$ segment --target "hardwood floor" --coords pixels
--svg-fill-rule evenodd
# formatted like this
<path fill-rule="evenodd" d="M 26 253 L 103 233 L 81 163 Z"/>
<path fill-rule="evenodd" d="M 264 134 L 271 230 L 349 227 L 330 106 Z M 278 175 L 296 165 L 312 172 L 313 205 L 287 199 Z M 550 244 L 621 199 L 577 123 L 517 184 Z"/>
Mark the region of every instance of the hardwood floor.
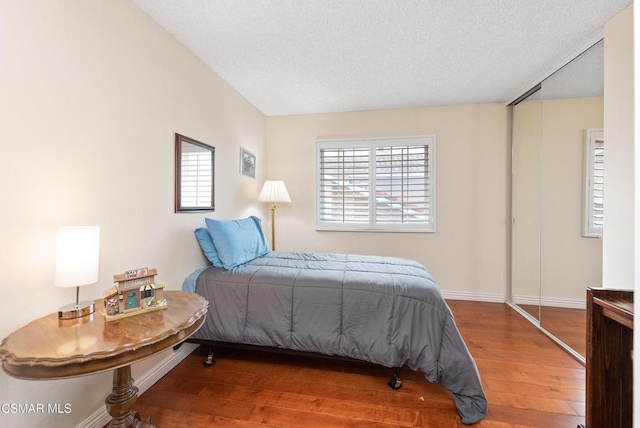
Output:
<path fill-rule="evenodd" d="M 548 306 L 519 305 L 519 307 L 537 319 L 541 321 L 541 326 L 558 338 L 582 356 L 586 358 L 586 332 L 587 326 L 586 313 L 586 309 L 576 309 L 552 307 Z"/>
<path fill-rule="evenodd" d="M 207 351 L 201 346 L 142 395 L 135 405 L 145 420 L 149 415 L 158 428 L 223 426 L 236 427 L 388 427 L 394 426 L 447 428 L 459 426 L 452 395 L 442 387 L 428 382 L 422 374 L 402 369 L 403 388 L 395 392 L 385 384 L 394 371 L 377 365 L 238 350 L 222 350 L 216 353 L 218 360 L 216 365 L 206 368 L 201 365 Z M 505 304 L 458 301 L 449 301 L 459 329 L 477 363 L 489 404 L 489 414 L 476 427 L 574 427 L 584 422 L 585 368 Z"/>
<path fill-rule="evenodd" d="M 581 355 L 586 358 L 586 340 L 587 320 L 586 309 L 575 309 L 551 307 L 546 306 L 541 308 L 541 317 L 543 327 Z"/>

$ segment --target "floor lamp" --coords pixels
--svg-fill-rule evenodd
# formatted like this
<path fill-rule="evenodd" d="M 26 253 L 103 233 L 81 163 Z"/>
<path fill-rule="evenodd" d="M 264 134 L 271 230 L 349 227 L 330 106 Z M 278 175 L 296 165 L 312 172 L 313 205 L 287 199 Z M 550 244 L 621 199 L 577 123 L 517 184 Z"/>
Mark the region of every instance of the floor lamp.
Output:
<path fill-rule="evenodd" d="M 292 202 L 283 181 L 279 181 L 267 180 L 264 184 L 259 196 L 258 200 L 264 202 L 272 202 L 271 213 L 271 247 L 275 252 L 275 218 L 276 202 Z"/>

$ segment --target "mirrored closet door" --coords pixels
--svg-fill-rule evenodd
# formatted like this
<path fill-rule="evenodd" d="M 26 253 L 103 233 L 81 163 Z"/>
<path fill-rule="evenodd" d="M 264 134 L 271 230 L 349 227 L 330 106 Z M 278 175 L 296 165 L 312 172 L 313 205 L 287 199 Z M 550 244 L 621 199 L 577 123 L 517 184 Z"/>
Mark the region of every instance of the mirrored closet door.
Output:
<path fill-rule="evenodd" d="M 586 353 L 586 319 L 585 300 L 587 287 L 600 287 L 602 282 L 602 250 L 601 229 L 604 213 L 602 195 L 604 148 L 603 111 L 603 42 L 600 41 L 542 82 L 521 101 L 514 103 L 512 113 L 512 303 L 532 321 L 575 356 L 583 361 Z"/>
<path fill-rule="evenodd" d="M 541 300 L 541 241 L 540 237 L 541 223 L 541 186 L 542 152 L 541 148 L 542 126 L 542 104 L 540 87 L 537 87 L 523 100 L 514 106 L 512 112 L 512 294 L 514 302 L 531 317 L 539 321 Z"/>

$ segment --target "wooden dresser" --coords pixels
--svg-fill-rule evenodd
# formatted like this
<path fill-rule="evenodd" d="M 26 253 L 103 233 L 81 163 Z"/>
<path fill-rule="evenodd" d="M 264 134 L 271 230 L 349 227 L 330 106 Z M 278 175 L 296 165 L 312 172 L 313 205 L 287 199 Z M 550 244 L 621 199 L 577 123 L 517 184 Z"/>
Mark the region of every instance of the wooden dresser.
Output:
<path fill-rule="evenodd" d="M 587 347 L 586 370 L 586 428 L 605 428 L 632 427 L 633 403 L 633 368 L 632 357 L 633 335 L 633 291 L 597 288 L 587 288 Z"/>

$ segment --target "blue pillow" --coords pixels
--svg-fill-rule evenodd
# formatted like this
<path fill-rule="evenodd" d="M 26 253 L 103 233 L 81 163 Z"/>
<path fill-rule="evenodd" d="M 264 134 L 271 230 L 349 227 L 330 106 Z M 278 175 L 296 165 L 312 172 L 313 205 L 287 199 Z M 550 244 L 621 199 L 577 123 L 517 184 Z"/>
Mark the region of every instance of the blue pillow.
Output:
<path fill-rule="evenodd" d="M 210 234 L 207 228 L 201 227 L 194 231 L 196 238 L 201 248 L 208 259 L 215 267 L 223 267 L 223 264 L 219 257 Z"/>
<path fill-rule="evenodd" d="M 265 237 L 262 231 L 261 220 L 254 215 L 245 219 L 224 221 L 205 218 L 206 225 L 220 259 L 225 269 L 230 269 L 241 264 L 248 262 L 269 252 L 270 250 Z"/>

